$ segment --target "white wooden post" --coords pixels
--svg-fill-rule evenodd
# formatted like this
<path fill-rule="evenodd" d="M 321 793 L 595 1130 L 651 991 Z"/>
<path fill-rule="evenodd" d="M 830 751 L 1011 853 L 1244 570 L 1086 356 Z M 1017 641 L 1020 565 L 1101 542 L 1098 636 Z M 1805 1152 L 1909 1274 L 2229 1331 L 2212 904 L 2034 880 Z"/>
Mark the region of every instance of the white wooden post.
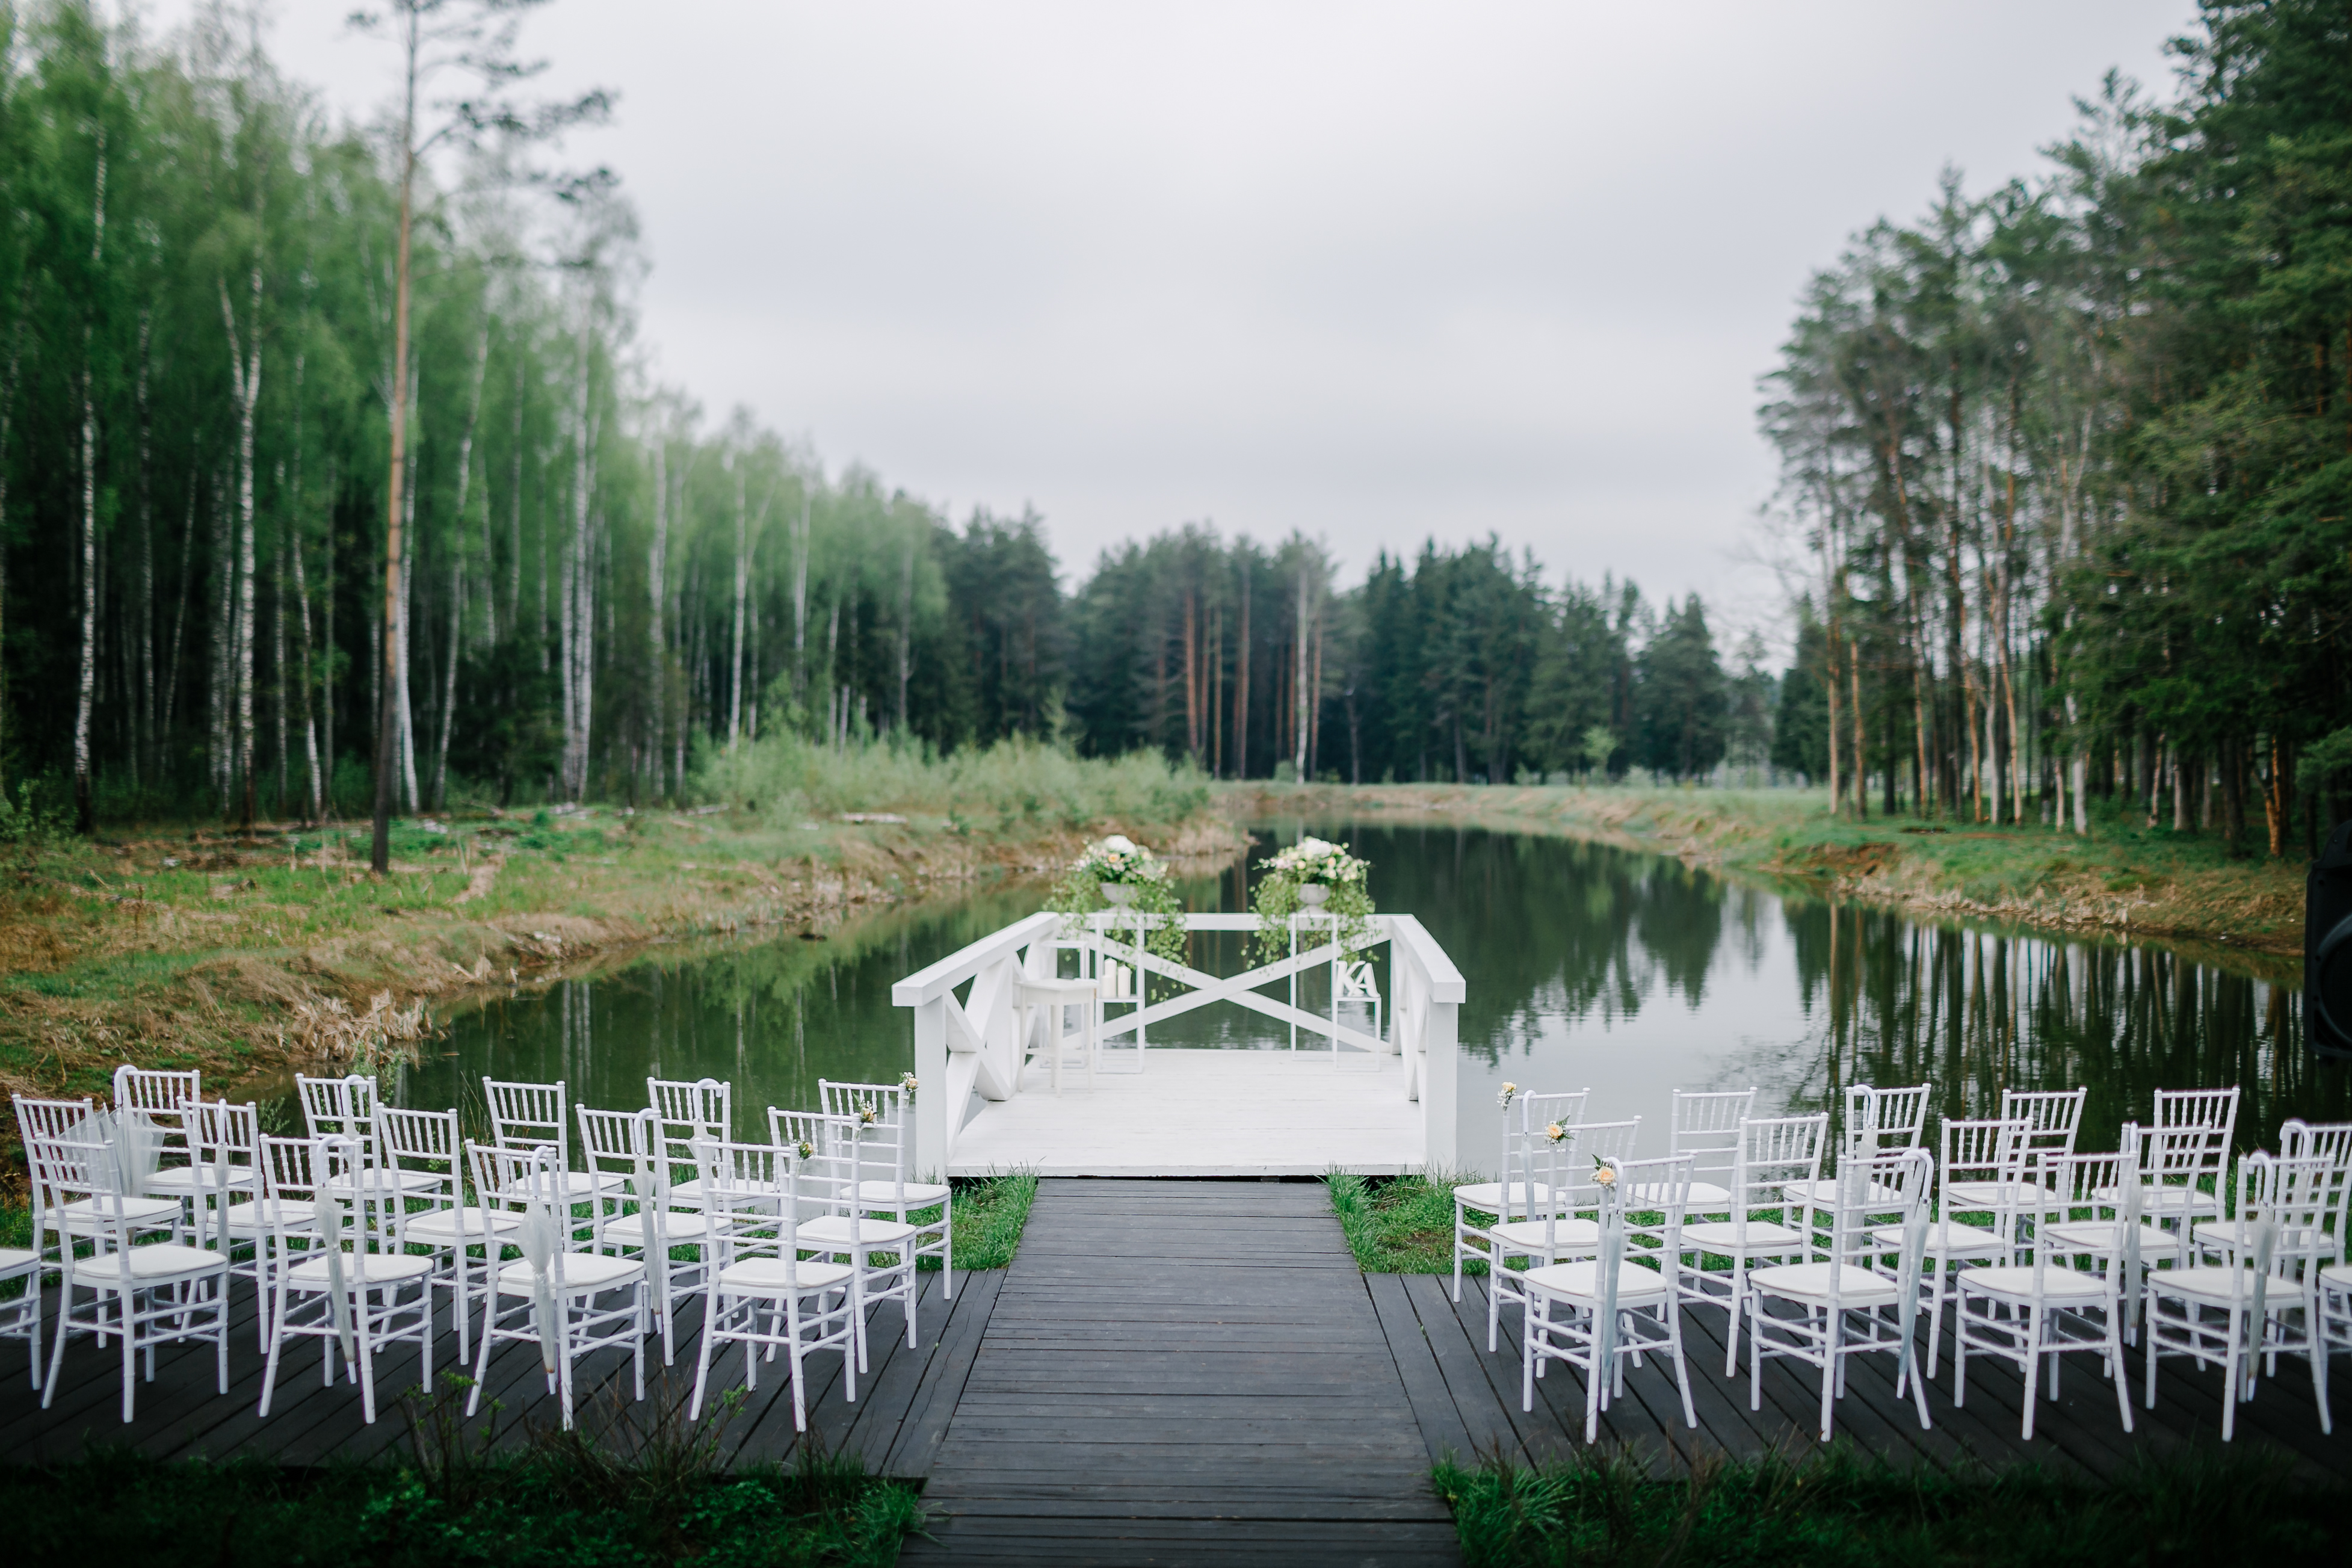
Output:
<path fill-rule="evenodd" d="M 951 1151 L 948 1044 L 947 997 L 942 995 L 914 1007 L 915 1071 L 919 1083 L 915 1100 L 915 1145 L 909 1165 L 926 1180 L 942 1180 Z"/>

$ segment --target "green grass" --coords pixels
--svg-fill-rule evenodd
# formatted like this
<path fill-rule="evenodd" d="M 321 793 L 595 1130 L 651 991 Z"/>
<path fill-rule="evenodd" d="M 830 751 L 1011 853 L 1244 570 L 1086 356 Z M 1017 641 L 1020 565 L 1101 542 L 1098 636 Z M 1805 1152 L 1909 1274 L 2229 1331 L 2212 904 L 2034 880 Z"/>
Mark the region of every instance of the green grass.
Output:
<path fill-rule="evenodd" d="M 1002 1268 L 1011 1265 L 1037 1189 L 1037 1176 L 1028 1170 L 1013 1170 L 982 1178 L 959 1180 L 954 1184 L 952 1237 L 954 1261 L 958 1269 Z M 936 1259 L 926 1258 L 920 1261 L 924 1268 L 937 1268 Z M 935 1219 L 937 1209 L 927 1211 Z"/>
<path fill-rule="evenodd" d="M 1436 1489 L 1454 1511 L 1466 1568 L 1562 1568 L 1576 1565 L 1751 1564 L 1758 1568 L 1875 1568 L 1887 1563 L 1993 1568 L 2061 1563 L 2281 1565 L 2343 1561 L 2352 1489 L 2295 1485 L 2279 1462 L 2244 1451 L 2141 1459 L 2105 1484 L 2055 1475 L 2036 1466 L 1948 1473 L 1901 1469 L 1841 1445 L 1798 1460 L 1775 1453 L 1755 1461 L 1702 1460 L 1687 1477 L 1661 1480 L 1621 1449 L 1583 1449 L 1574 1458 L 1531 1468 L 1488 1459 L 1471 1468 L 1442 1463 L 1433 1473 Z"/>
<path fill-rule="evenodd" d="M 856 1459 L 814 1456 L 793 1468 L 667 1470 L 594 1460 L 547 1442 L 511 1460 L 477 1459 L 458 1466 L 338 1467 L 297 1471 L 251 1460 L 163 1462 L 124 1451 L 100 1450 L 58 1465 L 0 1468 L 0 1507 L 11 1520 L 9 1560 L 28 1564 L 137 1562 L 143 1568 L 366 1563 L 381 1568 L 475 1563 L 503 1568 L 625 1568 L 690 1563 L 708 1568 L 887 1568 L 922 1515 L 913 1488 L 867 1476 Z"/>
<path fill-rule="evenodd" d="M 1454 1216 L 1451 1191 L 1454 1182 L 1475 1179 L 1465 1174 L 1411 1175 L 1393 1178 L 1369 1178 L 1336 1172 L 1326 1178 L 1331 1203 L 1360 1267 L 1367 1272 L 1451 1274 Z M 1485 1265 L 1465 1262 L 1465 1273 L 1484 1274 Z"/>

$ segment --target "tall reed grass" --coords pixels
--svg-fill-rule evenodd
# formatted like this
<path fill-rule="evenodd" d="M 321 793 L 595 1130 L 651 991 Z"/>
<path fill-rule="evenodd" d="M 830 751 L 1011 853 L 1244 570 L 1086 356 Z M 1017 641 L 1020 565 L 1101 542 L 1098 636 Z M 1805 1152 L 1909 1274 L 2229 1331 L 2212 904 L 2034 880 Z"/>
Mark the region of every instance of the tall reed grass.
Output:
<path fill-rule="evenodd" d="M 781 824 L 856 812 L 887 812 L 942 817 L 977 830 L 1055 827 L 1082 832 L 1107 821 L 1129 825 L 1178 823 L 1203 809 L 1211 799 L 1207 777 L 1190 765 L 1175 766 L 1156 752 L 1139 751 L 1117 759 L 1081 758 L 1055 746 L 1018 738 L 940 756 L 927 744 L 898 738 L 856 742 L 836 749 L 786 733 L 702 755 L 693 791 L 702 800 L 746 808 L 760 817 Z"/>

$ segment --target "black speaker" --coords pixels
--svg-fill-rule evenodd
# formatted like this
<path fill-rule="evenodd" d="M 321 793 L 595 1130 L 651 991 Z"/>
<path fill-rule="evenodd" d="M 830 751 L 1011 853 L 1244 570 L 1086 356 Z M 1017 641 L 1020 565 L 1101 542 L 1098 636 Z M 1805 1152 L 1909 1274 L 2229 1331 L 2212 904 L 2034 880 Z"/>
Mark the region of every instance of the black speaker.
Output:
<path fill-rule="evenodd" d="M 2336 826 L 2308 873 L 2306 889 L 2305 1017 L 2306 1038 L 2315 1050 L 2330 1057 L 2352 1057 L 2352 819 Z"/>

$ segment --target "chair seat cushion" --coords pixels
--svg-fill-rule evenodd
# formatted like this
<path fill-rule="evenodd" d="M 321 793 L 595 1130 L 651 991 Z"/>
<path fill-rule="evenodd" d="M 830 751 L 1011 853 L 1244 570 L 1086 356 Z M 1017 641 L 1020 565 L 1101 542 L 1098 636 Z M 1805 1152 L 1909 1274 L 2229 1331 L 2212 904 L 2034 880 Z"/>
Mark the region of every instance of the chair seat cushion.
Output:
<path fill-rule="evenodd" d="M 214 1165 L 202 1164 L 166 1168 L 156 1171 L 142 1184 L 149 1194 L 179 1194 L 214 1191 L 225 1184 L 231 1191 L 249 1189 L 255 1185 L 255 1173 L 249 1166 L 232 1166 L 227 1169 L 224 1184 L 223 1173 Z"/>
<path fill-rule="evenodd" d="M 835 1243 L 846 1246 L 851 1241 L 849 1218 L 843 1216 L 825 1216 L 801 1223 L 795 1234 L 802 1246 L 814 1248 Z M 887 1249 L 904 1242 L 915 1234 L 913 1226 L 901 1223 L 864 1218 L 857 1223 L 857 1245 Z"/>
<path fill-rule="evenodd" d="M 1681 1235 L 1684 1244 L 1698 1250 L 1727 1256 L 1738 1254 L 1776 1256 L 1807 1246 L 1810 1239 L 1801 1229 L 1776 1223 L 1752 1220 L 1746 1225 L 1743 1243 L 1741 1229 L 1731 1222 L 1712 1222 L 1685 1226 Z"/>
<path fill-rule="evenodd" d="M 1801 1182 L 1783 1184 L 1781 1191 L 1795 1202 L 1810 1201 L 1816 1206 L 1826 1208 L 1833 1206 L 1840 1199 L 1840 1183 L 1833 1178 L 1819 1180 L 1809 1184 Z M 1900 1193 L 1878 1184 L 1865 1184 L 1864 1200 L 1865 1206 L 1872 1209 L 1894 1209 L 1902 1207 L 1903 1198 Z"/>
<path fill-rule="evenodd" d="M 22 1273 L 31 1272 L 40 1266 L 42 1255 L 31 1249 L 9 1247 L 0 1247 L 0 1279 L 13 1278 Z"/>
<path fill-rule="evenodd" d="M 1752 1271 L 1747 1276 L 1751 1289 L 1803 1302 L 1825 1302 L 1832 1294 L 1832 1268 L 1838 1270 L 1834 1279 L 1842 1306 L 1856 1309 L 1894 1303 L 1901 1298 L 1897 1282 L 1858 1266 L 1819 1262 L 1769 1267 Z"/>
<path fill-rule="evenodd" d="M 1456 1206 L 1499 1214 L 1505 1204 L 1504 1184 L 1496 1181 L 1455 1186 L 1452 1191 Z M 1531 1198 L 1529 1183 L 1513 1182 L 1509 1189 L 1509 1205 L 1514 1213 L 1525 1212 L 1531 1205 L 1548 1202 L 1551 1194 L 1549 1186 L 1543 1184 L 1533 1184 Z"/>
<path fill-rule="evenodd" d="M 672 1212 L 664 1219 L 664 1232 L 670 1245 L 695 1245 L 706 1239 L 711 1231 L 711 1222 L 700 1214 Z M 633 1214 L 606 1221 L 602 1231 L 607 1243 L 638 1247 L 645 1245 L 646 1228 L 645 1216 L 641 1214 Z"/>
<path fill-rule="evenodd" d="M 219 1252 L 164 1242 L 76 1260 L 72 1268 L 78 1282 L 114 1282 L 121 1279 L 124 1258 L 130 1258 L 129 1274 L 135 1282 L 149 1283 L 198 1278 L 214 1273 L 226 1273 L 230 1264 Z"/>
<path fill-rule="evenodd" d="M 2192 1226 L 2192 1240 L 2198 1247 L 2233 1253 L 2252 1252 L 2254 1245 L 2242 1219 L 2228 1218 L 2195 1222 Z M 2281 1259 L 2299 1258 L 2331 1252 L 2334 1237 L 2328 1232 L 2307 1229 L 2278 1227 L 2273 1234 L 2273 1258 Z"/>
<path fill-rule="evenodd" d="M 371 1287 L 404 1283 L 429 1276 L 434 1267 L 432 1258 L 395 1254 L 345 1254 L 341 1266 L 347 1287 L 362 1283 Z M 320 1254 L 299 1262 L 288 1271 L 287 1278 L 294 1287 L 314 1289 L 327 1289 L 331 1283 L 330 1258 Z"/>
<path fill-rule="evenodd" d="M 573 1295 L 611 1289 L 642 1280 L 645 1271 L 642 1260 L 599 1254 L 566 1252 L 562 1260 L 563 1294 Z M 497 1287 L 502 1294 L 530 1294 L 535 1289 L 533 1271 L 527 1260 L 506 1265 L 497 1275 Z"/>
<path fill-rule="evenodd" d="M 2033 1268 L 2011 1265 L 1965 1270 L 1957 1275 L 1957 1284 L 1962 1294 L 1992 1296 L 2010 1300 L 2031 1300 L 2035 1293 Z M 2094 1300 L 2105 1297 L 2106 1286 L 2097 1275 L 2053 1265 L 2042 1270 L 2042 1295 L 2044 1300 Z"/>
<path fill-rule="evenodd" d="M 1694 1181 L 1689 1184 L 1685 1199 L 1685 1212 L 1719 1212 L 1727 1206 L 1731 1195 L 1727 1188 L 1706 1182 Z M 1623 1198 L 1630 1207 L 1657 1206 L 1662 1205 L 1668 1191 L 1663 1184 L 1653 1184 L 1628 1187 Z"/>
<path fill-rule="evenodd" d="M 1943 1189 L 1944 1204 L 1948 1212 L 1990 1212 L 2001 1206 L 2004 1202 L 2030 1203 L 2034 1195 L 2029 1184 L 1978 1181 L 1947 1183 Z"/>
<path fill-rule="evenodd" d="M 1930 1257 L 1939 1254 L 1952 1258 L 1974 1258 L 1997 1256 L 2011 1251 L 2011 1244 L 1993 1229 L 1947 1220 L 1927 1225 L 1925 1233 L 1926 1250 Z M 1889 1250 L 1899 1251 L 1906 1240 L 1902 1226 L 1881 1226 L 1871 1228 L 1867 1234 L 1872 1242 Z"/>
<path fill-rule="evenodd" d="M 254 1233 L 272 1228 L 281 1223 L 288 1229 L 308 1230 L 315 1224 L 315 1206 L 308 1202 L 288 1199 L 261 1199 L 251 1203 L 233 1205 L 226 1211 L 226 1226 L 231 1232 Z"/>
<path fill-rule="evenodd" d="M 1530 1291 L 1584 1304 L 1600 1300 L 1601 1279 L 1599 1260 L 1588 1259 L 1546 1266 L 1527 1271 L 1518 1280 Z M 1617 1301 L 1622 1308 L 1664 1301 L 1669 1294 L 1664 1274 L 1627 1260 L 1619 1264 L 1617 1274 Z"/>
<path fill-rule="evenodd" d="M 2253 1270 L 2250 1268 L 2203 1266 L 2155 1271 L 2148 1276 L 2147 1288 L 2154 1295 L 2184 1299 L 2203 1305 L 2226 1306 L 2241 1296 L 2250 1306 L 2253 1291 Z M 2298 1295 L 2297 1286 L 2285 1279 L 2272 1279 L 2266 1290 L 2266 1305 L 2291 1305 Z"/>
<path fill-rule="evenodd" d="M 616 1173 L 568 1171 L 562 1173 L 563 1195 L 572 1202 L 584 1202 L 593 1197 L 611 1195 L 626 1190 L 627 1179 Z M 518 1201 L 527 1200 L 531 1194 L 531 1184 L 526 1180 L 514 1183 L 501 1195 Z"/>
<path fill-rule="evenodd" d="M 902 1188 L 905 1205 L 909 1209 L 935 1206 L 950 1197 L 950 1188 L 944 1184 L 909 1183 Z M 899 1201 L 901 1190 L 895 1182 L 861 1182 L 857 1190 L 859 1203 L 874 1207 L 895 1207 Z"/>
<path fill-rule="evenodd" d="M 1592 1221 L 1575 1218 L 1562 1218 L 1550 1223 L 1549 1238 L 1545 1220 L 1517 1221 L 1494 1226 L 1489 1232 L 1506 1252 L 1540 1253 L 1549 1250 L 1557 1253 L 1598 1250 L 1601 1239 L 1600 1226 Z"/>
<path fill-rule="evenodd" d="M 2053 1243 L 2063 1252 L 2111 1257 L 2121 1251 L 2123 1231 L 2120 1223 L 2113 1220 L 2056 1222 L 2045 1227 Z M 2143 1261 L 2173 1255 L 2179 1249 L 2179 1237 L 2146 1222 L 2139 1228 L 2139 1248 Z"/>
<path fill-rule="evenodd" d="M 793 1268 L 793 1279 L 788 1282 L 785 1263 L 782 1258 L 764 1258 L 741 1260 L 719 1271 L 716 1281 L 721 1292 L 777 1297 L 791 1293 L 809 1293 L 842 1287 L 853 1273 L 850 1266 L 807 1259 L 798 1260 Z"/>
<path fill-rule="evenodd" d="M 2220 1215 L 2220 1200 L 2216 1194 L 2175 1184 L 2143 1184 L 2141 1187 L 2141 1206 L 2144 1214 L 2178 1217 L 2183 1215 Z M 2123 1189 L 2117 1186 L 2097 1188 L 2093 1194 L 2095 1201 L 2104 1205 L 2118 1205 L 2123 1195 Z"/>
<path fill-rule="evenodd" d="M 393 1167 L 364 1173 L 357 1182 L 333 1181 L 322 1184 L 322 1192 L 348 1202 L 357 1194 L 373 1197 L 378 1192 L 409 1194 L 435 1191 L 444 1186 L 446 1178 L 422 1172 Z"/>
<path fill-rule="evenodd" d="M 128 1226 L 133 1229 L 168 1228 L 176 1225 L 181 1217 L 181 1202 L 175 1198 L 132 1198 L 126 1199 L 89 1198 L 69 1202 L 52 1209 L 52 1226 L 74 1235 L 87 1236 L 110 1228 L 118 1210 Z"/>
<path fill-rule="evenodd" d="M 510 1211 L 469 1206 L 437 1210 L 408 1216 L 401 1231 L 405 1240 L 428 1245 L 454 1245 L 462 1232 L 467 1242 L 482 1243 L 492 1232 L 503 1237 L 520 1230 L 523 1216 Z"/>
<path fill-rule="evenodd" d="M 2336 1264 L 2321 1268 L 2318 1278 L 2321 1283 L 2341 1289 L 2352 1289 L 2352 1264 Z"/>

